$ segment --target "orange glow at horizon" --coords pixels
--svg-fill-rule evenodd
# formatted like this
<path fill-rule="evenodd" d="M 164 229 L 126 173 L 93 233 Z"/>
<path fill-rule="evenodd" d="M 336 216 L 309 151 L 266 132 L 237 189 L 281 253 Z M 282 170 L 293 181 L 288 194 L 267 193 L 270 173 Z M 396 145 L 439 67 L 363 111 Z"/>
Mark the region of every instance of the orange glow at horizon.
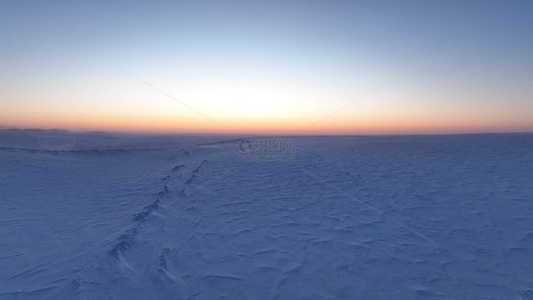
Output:
<path fill-rule="evenodd" d="M 4 118 L 1 125 L 10 127 L 79 130 L 154 133 L 193 133 L 260 134 L 299 134 L 303 135 L 314 134 L 409 134 L 452 133 L 487 132 L 520 132 L 533 131 L 533 126 L 523 119 L 506 118 L 497 120 L 480 117 L 468 117 L 462 116 L 455 119 L 443 116 L 433 115 L 423 118 L 419 115 L 380 116 L 376 115 L 342 115 L 329 118 L 313 125 L 313 123 L 321 119 L 319 116 L 301 116 L 290 118 L 257 118 L 249 117 L 219 118 L 213 119 L 221 125 L 201 116 L 174 117 L 170 114 L 148 115 L 142 115 L 112 112 L 102 113 L 91 112 L 74 114 L 62 114 L 60 118 L 48 113 L 33 111 L 29 119 L 27 110 L 24 115 L 11 114 Z"/>

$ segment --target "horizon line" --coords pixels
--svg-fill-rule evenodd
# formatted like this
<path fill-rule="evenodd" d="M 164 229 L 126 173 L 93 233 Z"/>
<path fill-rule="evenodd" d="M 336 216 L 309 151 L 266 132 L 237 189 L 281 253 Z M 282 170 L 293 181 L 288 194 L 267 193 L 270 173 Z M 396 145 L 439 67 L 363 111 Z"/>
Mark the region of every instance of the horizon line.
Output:
<path fill-rule="evenodd" d="M 56 133 L 85 133 L 108 134 L 154 135 L 223 135 L 227 136 L 244 135 L 269 136 L 300 137 L 316 137 L 368 136 L 430 136 L 453 135 L 472 135 L 495 134 L 533 134 L 533 130 L 509 130 L 495 131 L 491 130 L 487 131 L 448 131 L 406 132 L 382 132 L 362 133 L 333 132 L 311 132 L 307 133 L 299 132 L 285 132 L 244 131 L 226 132 L 203 131 L 157 130 L 111 130 L 89 129 L 56 128 L 24 127 L 10 126 L 0 125 L 0 131 Z"/>

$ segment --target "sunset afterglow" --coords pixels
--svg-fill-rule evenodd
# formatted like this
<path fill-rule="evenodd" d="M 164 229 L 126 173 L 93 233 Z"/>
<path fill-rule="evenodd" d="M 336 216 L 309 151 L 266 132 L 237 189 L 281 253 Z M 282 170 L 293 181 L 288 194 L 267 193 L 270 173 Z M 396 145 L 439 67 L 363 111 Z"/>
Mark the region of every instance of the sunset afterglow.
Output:
<path fill-rule="evenodd" d="M 533 59 L 533 41 L 527 28 L 531 28 L 531 4 L 524 1 L 511 6 L 503 2 L 385 2 L 339 2 L 313 1 L 265 3 L 231 1 L 175 3 L 163 2 L 126 5 L 119 2 L 56 3 L 36 2 L 29 6 L 22 1 L 3 2 L 0 14 L 2 48 L 0 52 L 0 63 L 2 67 L 0 125 L 5 127 L 154 132 L 181 132 L 327 134 L 504 132 L 532 131 Z"/>

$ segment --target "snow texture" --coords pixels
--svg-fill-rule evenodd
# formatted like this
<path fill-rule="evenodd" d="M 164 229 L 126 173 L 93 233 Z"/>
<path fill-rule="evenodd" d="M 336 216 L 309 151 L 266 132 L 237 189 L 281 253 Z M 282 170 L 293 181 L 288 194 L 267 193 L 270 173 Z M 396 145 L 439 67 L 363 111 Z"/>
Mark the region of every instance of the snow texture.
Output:
<path fill-rule="evenodd" d="M 95 133 L 31 132 L 0 130 L 0 299 L 533 299 L 533 134 L 510 134 L 415 136 L 271 137 L 242 139 L 234 136 L 142 136 Z"/>

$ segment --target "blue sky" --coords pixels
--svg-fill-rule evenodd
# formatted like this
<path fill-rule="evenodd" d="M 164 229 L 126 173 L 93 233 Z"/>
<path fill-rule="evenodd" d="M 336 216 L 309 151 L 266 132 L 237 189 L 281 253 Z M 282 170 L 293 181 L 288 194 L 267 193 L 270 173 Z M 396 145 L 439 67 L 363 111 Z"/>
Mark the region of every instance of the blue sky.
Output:
<path fill-rule="evenodd" d="M 533 17 L 533 3 L 529 1 L 226 1 L 153 2 L 89 1 L 82 2 L 56 1 L 0 1 L 0 67 L 1 104 L 0 126 L 23 126 L 149 130 L 236 131 L 245 127 L 263 131 L 385 132 L 531 131 L 533 107 Z M 374 93 L 346 107 L 312 128 L 307 126 L 408 70 L 410 72 Z M 214 122 L 155 90 L 106 62 L 102 58 L 225 125 L 222 129 Z"/>

